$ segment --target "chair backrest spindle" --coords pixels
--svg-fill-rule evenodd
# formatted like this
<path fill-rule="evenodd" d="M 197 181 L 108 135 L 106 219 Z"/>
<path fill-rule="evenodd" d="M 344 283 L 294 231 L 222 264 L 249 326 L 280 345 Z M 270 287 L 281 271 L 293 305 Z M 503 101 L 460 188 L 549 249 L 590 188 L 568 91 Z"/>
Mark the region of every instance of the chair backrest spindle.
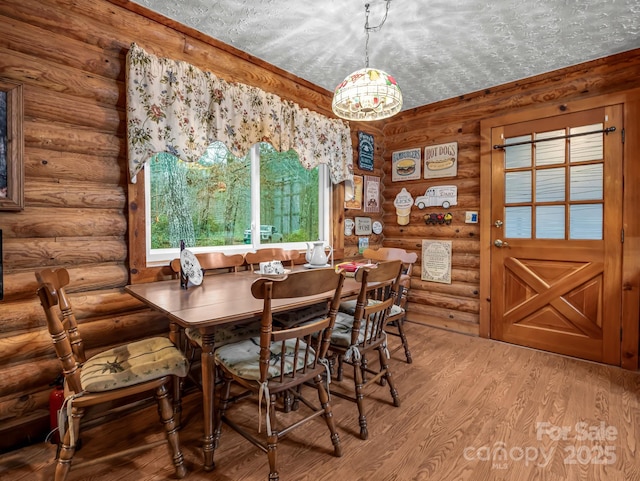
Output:
<path fill-rule="evenodd" d="M 77 361 L 81 364 L 86 361 L 86 356 L 84 348 L 84 343 L 79 332 L 77 320 L 71 306 L 70 300 L 66 292 L 66 286 L 68 286 L 70 281 L 69 275 L 67 269 L 55 269 L 57 270 L 45 269 L 36 273 L 37 280 L 42 284 L 49 284 L 56 295 L 56 303 L 62 316 L 62 323 L 67 334 L 72 350 Z"/>
<path fill-rule="evenodd" d="M 280 367 L 280 382 L 284 382 L 285 378 L 295 378 L 306 373 L 317 365 L 320 359 L 326 357 L 331 333 L 340 301 L 340 297 L 344 280 L 344 272 L 337 273 L 332 269 L 319 269 L 315 270 L 294 272 L 280 279 L 259 278 L 252 285 L 252 293 L 255 298 L 264 300 L 261 322 L 260 349 L 260 383 L 269 379 L 269 366 L 272 361 L 271 342 L 280 343 L 281 348 L 279 361 Z M 298 326 L 273 330 L 272 299 L 278 299 L 313 296 L 328 291 L 334 291 L 328 314 L 317 319 Z M 287 359 L 293 359 L 299 369 L 285 369 Z"/>
<path fill-rule="evenodd" d="M 361 336 L 361 331 L 364 322 L 364 338 L 361 342 L 369 345 L 383 336 L 387 318 L 395 297 L 402 272 L 402 262 L 398 260 L 380 262 L 375 268 L 361 267 L 356 273 L 355 278 L 361 285 L 356 304 L 353 323 L 351 345 L 357 345 Z M 371 300 L 379 301 L 374 303 L 368 302 Z"/>

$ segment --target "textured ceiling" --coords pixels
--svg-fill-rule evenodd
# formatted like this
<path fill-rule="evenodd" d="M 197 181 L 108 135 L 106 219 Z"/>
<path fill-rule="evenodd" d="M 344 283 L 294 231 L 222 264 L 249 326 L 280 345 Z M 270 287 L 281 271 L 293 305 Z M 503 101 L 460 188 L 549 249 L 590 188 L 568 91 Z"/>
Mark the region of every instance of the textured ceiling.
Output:
<path fill-rule="evenodd" d="M 386 21 L 380 30 L 371 32 L 369 40 L 369 65 L 386 71 L 396 78 L 403 92 L 404 110 L 640 47 L 640 0 L 392 0 Z M 383 20 L 386 2 L 379 0 L 317 0 L 133 0 L 137 3 L 224 42 L 330 91 L 349 74 L 365 65 L 365 2 L 370 4 L 369 24 L 373 27 Z"/>

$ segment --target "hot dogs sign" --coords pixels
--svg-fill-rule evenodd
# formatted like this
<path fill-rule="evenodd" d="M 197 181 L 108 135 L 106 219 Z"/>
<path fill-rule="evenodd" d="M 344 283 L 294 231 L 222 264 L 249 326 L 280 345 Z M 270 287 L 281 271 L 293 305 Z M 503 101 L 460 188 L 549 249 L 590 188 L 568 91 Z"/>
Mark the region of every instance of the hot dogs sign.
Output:
<path fill-rule="evenodd" d="M 448 143 L 425 147 L 424 164 L 424 179 L 447 177 L 457 176 L 457 162 L 458 146 L 457 142 Z"/>
<path fill-rule="evenodd" d="M 453 177 L 457 175 L 457 160 L 458 146 L 457 142 L 448 143 L 424 147 L 424 158 L 423 177 L 427 179 L 447 177 Z M 393 152 L 392 157 L 392 181 L 415 180 L 421 178 L 421 149 L 417 148 L 401 151 Z"/>

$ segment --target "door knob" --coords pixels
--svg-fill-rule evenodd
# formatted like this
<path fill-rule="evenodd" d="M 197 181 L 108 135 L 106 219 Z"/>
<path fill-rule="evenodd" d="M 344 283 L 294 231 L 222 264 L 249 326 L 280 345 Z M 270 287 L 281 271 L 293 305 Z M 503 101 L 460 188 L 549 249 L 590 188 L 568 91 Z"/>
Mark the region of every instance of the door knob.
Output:
<path fill-rule="evenodd" d="M 494 241 L 494 245 L 497 247 L 501 248 L 502 247 L 508 247 L 509 244 L 506 242 L 499 239 L 498 239 Z"/>

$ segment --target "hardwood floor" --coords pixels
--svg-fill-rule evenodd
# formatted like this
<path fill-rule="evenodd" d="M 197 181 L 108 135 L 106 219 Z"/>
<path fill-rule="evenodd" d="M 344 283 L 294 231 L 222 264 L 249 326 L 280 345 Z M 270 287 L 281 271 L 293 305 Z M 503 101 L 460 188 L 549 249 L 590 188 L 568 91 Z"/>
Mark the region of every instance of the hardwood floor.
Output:
<path fill-rule="evenodd" d="M 416 481 L 421 480 L 454 481 L 531 481 L 590 480 L 625 481 L 640 480 L 640 373 L 407 323 L 414 362 L 410 366 L 402 362 L 402 350 L 393 355 L 392 366 L 402 405 L 393 408 L 387 387 L 375 386 L 366 400 L 369 424 L 369 440 L 359 440 L 356 405 L 333 396 L 332 400 L 344 454 L 341 458 L 333 457 L 328 431 L 321 419 L 291 433 L 278 449 L 281 481 Z M 220 445 L 215 455 L 216 469 L 207 473 L 201 468 L 201 429 L 200 396 L 197 392 L 185 398 L 181 443 L 189 472 L 186 480 L 248 481 L 268 479 L 267 456 L 225 426 Z M 160 446 L 130 457 L 71 469 L 68 481 L 144 481 L 174 479 L 166 445 Z M 154 407 L 83 432 L 84 446 L 77 454 L 78 459 L 90 459 L 100 448 L 150 443 L 163 437 Z M 15 481 L 52 480 L 55 446 L 43 443 L 0 455 L 0 479 Z M 245 405 L 246 415 L 254 415 L 255 407 Z M 142 437 L 133 433 L 145 426 Z"/>

